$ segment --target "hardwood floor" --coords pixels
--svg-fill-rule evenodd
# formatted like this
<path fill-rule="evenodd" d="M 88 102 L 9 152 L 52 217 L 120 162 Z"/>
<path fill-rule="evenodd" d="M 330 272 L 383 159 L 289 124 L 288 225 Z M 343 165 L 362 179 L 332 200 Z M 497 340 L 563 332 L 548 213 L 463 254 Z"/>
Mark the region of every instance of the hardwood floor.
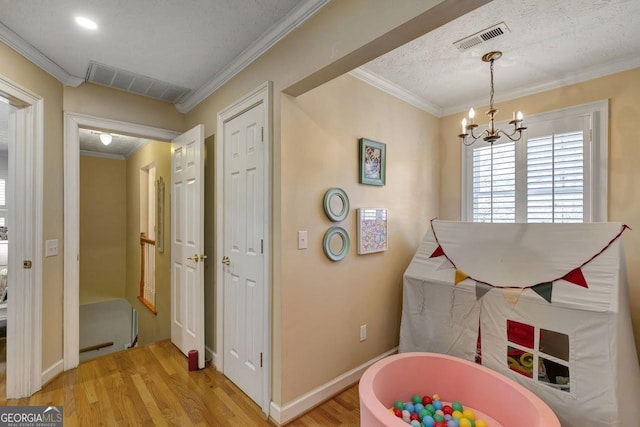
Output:
<path fill-rule="evenodd" d="M 108 355 L 82 363 L 77 369 L 64 373 L 45 386 L 41 391 L 26 399 L 10 400 L 0 399 L 0 405 L 64 405 L 64 427 L 107 426 L 271 426 L 275 424 L 266 420 L 258 407 L 231 382 L 211 367 L 195 372 L 189 372 L 186 358 L 167 340 L 147 346 Z M 359 426 L 359 407 L 357 384 L 287 425 L 294 427 L 321 426 Z M 0 364 L 0 378 L 4 397 L 5 369 Z"/>

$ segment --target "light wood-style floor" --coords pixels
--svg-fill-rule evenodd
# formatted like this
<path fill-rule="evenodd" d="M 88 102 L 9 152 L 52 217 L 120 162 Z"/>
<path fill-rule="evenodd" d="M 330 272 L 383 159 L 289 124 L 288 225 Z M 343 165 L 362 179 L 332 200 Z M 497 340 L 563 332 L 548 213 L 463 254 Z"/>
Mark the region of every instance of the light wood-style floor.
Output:
<path fill-rule="evenodd" d="M 45 386 L 41 391 L 26 399 L 8 400 L 0 397 L 0 405 L 63 405 L 64 427 L 111 426 L 243 426 L 270 426 L 275 425 L 266 420 L 258 407 L 232 383 L 210 366 L 201 371 L 189 372 L 186 358 L 167 340 L 151 345 L 108 355 L 82 363 L 78 368 L 61 375 Z M 287 425 L 293 427 L 322 426 L 359 426 L 359 406 L 357 384 Z M 0 362 L 0 395 L 5 397 L 5 364 Z M 4 351 L 4 343 L 0 343 L 0 351 Z"/>

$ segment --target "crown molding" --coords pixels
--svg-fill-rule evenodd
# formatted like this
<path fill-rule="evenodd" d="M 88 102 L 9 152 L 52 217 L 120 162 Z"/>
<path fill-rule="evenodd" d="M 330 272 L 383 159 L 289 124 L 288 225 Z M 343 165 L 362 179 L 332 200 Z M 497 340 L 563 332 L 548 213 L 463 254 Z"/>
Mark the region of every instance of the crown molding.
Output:
<path fill-rule="evenodd" d="M 560 78 L 542 83 L 504 92 L 497 96 L 495 102 L 503 102 L 587 81 L 632 69 L 640 67 L 640 57 L 625 58 L 582 70 Z M 361 68 L 357 68 L 348 73 L 362 81 L 439 118 L 465 111 L 471 106 L 481 106 L 488 105 L 486 97 L 473 99 L 461 104 L 448 107 L 440 107 L 402 87 L 376 74 Z"/>
<path fill-rule="evenodd" d="M 0 23 L 0 41 L 1 41 L 52 76 L 65 85 L 76 87 L 83 83 L 84 79 L 70 74 L 29 43 L 19 36 L 4 24 Z"/>
<path fill-rule="evenodd" d="M 640 67 L 640 57 L 631 57 L 609 62 L 604 64 L 578 71 L 554 80 L 509 91 L 507 91 L 496 98 L 495 102 L 502 102 L 520 98 L 531 95 L 583 82 L 632 69 Z M 445 116 L 466 111 L 470 106 L 477 105 L 481 106 L 488 105 L 486 96 L 485 98 L 471 100 L 463 104 L 445 108 L 442 111 L 442 116 Z"/>
<path fill-rule="evenodd" d="M 442 108 L 436 105 L 408 90 L 384 78 L 379 75 L 363 69 L 364 68 L 357 68 L 348 73 L 349 74 L 370 85 L 399 99 L 437 117 L 441 117 L 442 113 Z"/>
<path fill-rule="evenodd" d="M 206 83 L 186 97 L 183 101 L 175 104 L 178 111 L 182 113 L 187 113 L 231 79 L 291 32 L 303 23 L 320 9 L 327 4 L 331 0 L 307 0 L 301 2 L 286 15 L 284 19 L 266 31 L 258 40 L 254 42 L 221 71 Z"/>
<path fill-rule="evenodd" d="M 79 153 L 82 156 L 87 156 L 94 157 L 111 159 L 120 160 L 126 160 L 125 156 L 117 154 L 108 153 L 86 150 L 80 150 Z"/>

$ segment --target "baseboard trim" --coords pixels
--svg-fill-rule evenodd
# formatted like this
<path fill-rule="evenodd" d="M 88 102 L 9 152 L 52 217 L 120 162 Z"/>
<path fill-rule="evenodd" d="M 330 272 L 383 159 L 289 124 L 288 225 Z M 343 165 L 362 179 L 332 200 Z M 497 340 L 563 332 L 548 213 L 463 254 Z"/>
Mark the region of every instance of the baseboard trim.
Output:
<path fill-rule="evenodd" d="M 48 368 L 42 372 L 42 386 L 46 385 L 46 384 L 52 380 L 57 376 L 63 372 L 64 368 L 64 361 L 65 360 L 61 359 L 56 362 Z"/>
<path fill-rule="evenodd" d="M 309 392 L 297 398 L 281 407 L 273 401 L 270 405 L 270 416 L 277 424 L 282 425 L 288 423 L 311 409 L 321 403 L 337 394 L 341 391 L 357 382 L 367 368 L 376 362 L 398 352 L 398 346 L 388 351 L 341 375 Z"/>
<path fill-rule="evenodd" d="M 213 367 L 217 367 L 217 356 L 215 352 L 210 347 L 206 346 L 205 347 L 205 359 L 206 361 L 210 361 L 210 363 Z"/>

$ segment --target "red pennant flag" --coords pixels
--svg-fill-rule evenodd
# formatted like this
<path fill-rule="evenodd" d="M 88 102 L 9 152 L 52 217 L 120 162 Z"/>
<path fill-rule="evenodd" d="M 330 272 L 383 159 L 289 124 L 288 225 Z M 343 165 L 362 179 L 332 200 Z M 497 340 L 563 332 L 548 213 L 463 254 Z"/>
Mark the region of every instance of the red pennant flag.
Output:
<path fill-rule="evenodd" d="M 588 285 L 584 276 L 581 270 L 581 268 L 576 268 L 568 273 L 564 276 L 561 278 L 571 283 L 581 286 L 588 289 Z"/>
<path fill-rule="evenodd" d="M 443 256 L 444 254 L 444 252 L 441 246 L 439 244 L 435 251 L 431 254 L 430 258 L 434 258 L 436 257 Z"/>

